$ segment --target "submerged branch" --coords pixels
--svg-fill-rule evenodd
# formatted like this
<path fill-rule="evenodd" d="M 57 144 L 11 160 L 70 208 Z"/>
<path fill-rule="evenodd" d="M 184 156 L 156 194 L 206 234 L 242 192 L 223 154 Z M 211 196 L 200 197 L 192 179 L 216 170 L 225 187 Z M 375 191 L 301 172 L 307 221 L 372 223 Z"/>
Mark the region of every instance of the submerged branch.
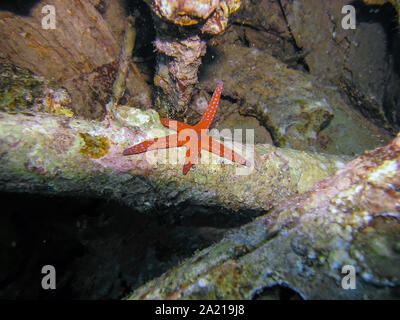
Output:
<path fill-rule="evenodd" d="M 117 115 L 120 122 L 130 124 L 130 128 L 117 126 L 113 121 L 110 126 L 103 123 L 43 114 L 31 115 L 0 113 L 0 191 L 23 192 L 105 198 L 116 201 L 140 211 L 148 211 L 160 205 L 173 206 L 188 201 L 208 206 L 217 205 L 235 210 L 251 208 L 250 209 L 268 210 L 278 202 L 296 194 L 309 190 L 314 183 L 332 174 L 350 158 L 277 148 L 269 145 L 256 145 L 255 150 L 254 166 L 248 175 L 237 175 L 236 170 L 240 167 L 202 150 L 202 162 L 209 154 L 218 164 L 199 164 L 186 177 L 182 173 L 182 163 L 174 164 L 169 163 L 163 164 L 152 163 L 151 156 L 164 156 L 167 150 L 152 151 L 143 154 L 126 157 L 122 156 L 122 150 L 141 141 L 158 136 L 165 136 L 170 132 L 161 124 L 157 113 L 153 110 L 143 111 L 137 109 L 119 106 Z M 178 158 L 184 160 L 186 147 L 168 149 L 169 152 L 177 151 Z"/>

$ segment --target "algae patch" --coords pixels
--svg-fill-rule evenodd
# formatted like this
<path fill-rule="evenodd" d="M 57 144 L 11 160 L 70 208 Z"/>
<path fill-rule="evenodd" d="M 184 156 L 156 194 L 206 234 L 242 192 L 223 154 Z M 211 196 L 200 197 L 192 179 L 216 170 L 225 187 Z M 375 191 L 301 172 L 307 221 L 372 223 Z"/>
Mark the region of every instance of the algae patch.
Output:
<path fill-rule="evenodd" d="M 21 113 L 22 114 L 31 114 L 31 112 L 44 112 L 57 115 L 63 115 L 70 118 L 74 116 L 74 112 L 70 107 L 72 103 L 71 98 L 67 90 L 55 82 L 47 80 L 42 77 L 35 75 L 28 70 L 11 65 L 0 61 L 0 111 L 7 112 L 11 114 Z"/>
<path fill-rule="evenodd" d="M 79 133 L 80 137 L 83 139 L 84 143 L 80 150 L 81 153 L 87 155 L 92 158 L 97 159 L 102 157 L 107 154 L 110 146 L 110 142 L 108 138 L 103 136 L 91 136 L 90 134 L 86 133 Z"/>

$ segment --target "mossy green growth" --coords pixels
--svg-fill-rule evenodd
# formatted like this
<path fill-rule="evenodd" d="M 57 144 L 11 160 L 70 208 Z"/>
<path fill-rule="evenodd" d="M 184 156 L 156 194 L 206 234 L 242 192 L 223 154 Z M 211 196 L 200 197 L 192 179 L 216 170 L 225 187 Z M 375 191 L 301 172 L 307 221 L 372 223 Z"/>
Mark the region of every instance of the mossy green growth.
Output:
<path fill-rule="evenodd" d="M 47 80 L 42 77 L 35 75 L 26 69 L 20 68 L 9 63 L 5 63 L 0 60 L 0 111 L 7 112 L 11 114 L 37 112 L 43 112 L 70 117 L 74 116 L 73 110 L 68 107 L 71 103 L 71 99 L 67 91 L 58 84 L 52 81 Z"/>
<path fill-rule="evenodd" d="M 395 2 L 395 6 L 398 14 L 398 22 L 400 26 L 400 0 L 396 0 Z"/>
<path fill-rule="evenodd" d="M 67 107 L 62 107 L 62 106 L 58 108 L 54 108 L 54 113 L 58 115 L 63 115 L 67 117 L 71 118 L 75 115 L 74 114 L 73 110 Z"/>
<path fill-rule="evenodd" d="M 84 143 L 80 150 L 81 153 L 87 155 L 93 159 L 97 159 L 102 157 L 107 154 L 110 146 L 110 142 L 108 138 L 103 136 L 91 136 L 90 134 L 86 133 L 79 133 L 80 137 L 83 139 Z"/>
<path fill-rule="evenodd" d="M 41 94 L 43 83 L 34 77 L 33 74 L 28 71 L 6 63 L 0 63 L 0 111 L 11 112 L 17 112 L 23 110 L 27 110 L 33 103 L 35 97 Z"/>

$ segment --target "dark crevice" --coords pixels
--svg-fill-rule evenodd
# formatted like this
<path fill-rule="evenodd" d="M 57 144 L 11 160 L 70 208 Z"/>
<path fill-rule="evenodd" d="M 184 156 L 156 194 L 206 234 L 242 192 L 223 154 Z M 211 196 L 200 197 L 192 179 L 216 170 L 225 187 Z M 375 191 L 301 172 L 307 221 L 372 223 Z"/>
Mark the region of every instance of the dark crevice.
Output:
<path fill-rule="evenodd" d="M 368 98 L 361 91 L 357 89 L 356 85 L 349 80 L 342 76 L 340 79 L 341 88 L 346 95 L 350 102 L 365 118 L 370 119 L 377 125 L 382 128 L 386 129 L 388 133 L 394 136 L 396 132 L 391 128 L 385 126 L 387 122 L 386 116 L 380 110 L 376 108 L 374 103 L 370 102 Z"/>
<path fill-rule="evenodd" d="M 135 17 L 136 41 L 133 56 L 133 61 L 137 63 L 140 67 L 141 64 L 145 65 L 146 69 L 151 71 L 150 79 L 153 79 L 155 72 L 156 60 L 156 56 L 153 43 L 156 38 L 156 32 L 154 27 L 154 23 L 150 7 L 142 0 L 124 0 L 123 4 L 127 14 Z"/>
<path fill-rule="evenodd" d="M 255 31 L 261 31 L 261 29 L 254 26 L 248 23 L 244 22 L 233 22 L 232 25 L 235 26 L 242 27 L 246 27 Z M 268 30 L 263 30 L 266 31 Z"/>
<path fill-rule="evenodd" d="M 284 9 L 281 1 L 279 0 L 278 1 L 278 2 L 282 15 L 287 27 L 291 37 L 291 41 L 290 41 L 295 49 L 299 56 L 298 57 L 297 63 L 303 67 L 305 72 L 309 73 L 310 69 L 308 65 L 305 60 L 305 54 L 302 48 L 298 46 L 292 31 L 289 23 Z"/>
<path fill-rule="evenodd" d="M 258 28 L 246 23 L 242 23 L 234 22 L 232 25 L 236 27 L 250 29 L 257 32 L 263 32 L 268 35 L 276 39 L 274 40 L 266 40 L 270 45 L 273 41 L 278 46 L 279 50 L 272 50 L 271 55 L 286 64 L 289 68 L 300 69 L 304 71 L 309 72 L 309 68 L 305 62 L 305 58 L 309 52 L 305 52 L 300 48 L 296 45 L 291 34 L 292 39 L 287 39 L 286 37 L 282 37 L 278 32 L 274 32 L 272 29 L 268 29 Z M 247 39 L 246 32 L 243 32 L 242 35 L 239 35 L 239 39 L 242 45 L 246 47 L 250 47 L 255 44 L 251 44 L 251 39 Z M 288 49 L 281 43 L 286 43 L 291 50 L 287 53 Z"/>
<path fill-rule="evenodd" d="M 243 36 L 242 41 L 245 47 L 249 48 L 250 47 L 250 43 L 248 39 L 247 38 L 246 33 L 243 33 Z"/>
<path fill-rule="evenodd" d="M 235 98 L 231 96 L 227 95 L 221 95 L 221 99 L 228 101 L 232 104 L 239 104 L 240 106 L 240 100 L 239 98 Z M 211 93 L 212 95 L 212 92 Z"/>
<path fill-rule="evenodd" d="M 9 11 L 17 15 L 25 16 L 29 16 L 31 12 L 31 10 L 42 0 L 15 0 L 13 1 L 4 1 L 0 2 L 0 11 Z"/>
<path fill-rule="evenodd" d="M 398 92 L 400 91 L 400 36 L 397 11 L 392 4 L 388 3 L 381 5 L 366 5 L 362 0 L 357 0 L 350 3 L 355 7 L 357 15 L 357 23 L 379 24 L 383 28 L 386 38 L 386 57 L 390 70 L 384 82 L 384 89 L 382 105 L 382 114 L 376 115 L 369 112 L 374 109 L 365 97 L 358 96 L 355 87 L 346 82 L 344 85 L 347 90 L 347 95 L 351 100 L 353 105 L 362 112 L 364 116 L 371 120 L 380 126 L 388 130 L 393 135 L 397 132 L 400 125 L 400 105 Z"/>
<path fill-rule="evenodd" d="M 234 22 L 230 25 L 242 28 L 247 28 L 257 32 L 264 32 L 277 38 L 287 41 L 286 37 L 282 37 L 282 35 L 278 32 L 273 29 L 261 28 L 259 28 L 255 26 L 245 22 Z"/>
<path fill-rule="evenodd" d="M 160 275 L 175 266 L 184 259 L 192 256 L 195 251 L 205 248 L 222 239 L 226 232 L 249 222 L 255 217 L 264 213 L 260 211 L 248 210 L 234 213 L 224 208 L 194 204 L 188 201 L 173 207 L 160 206 L 152 212 L 144 214 L 108 200 L 65 197 L 55 197 L 24 194 L 0 193 L 0 201 L 2 202 L 0 255 L 0 298 L 18 299 L 119 299 L 125 296 L 144 283 Z M 41 268 L 45 265 L 52 265 L 56 268 L 57 282 L 57 290 L 43 290 L 40 286 L 42 277 Z"/>
<path fill-rule="evenodd" d="M 285 284 L 277 284 L 270 287 L 264 288 L 260 290 L 253 296 L 252 300 L 304 300 L 304 298 L 295 290 L 289 286 Z"/>
<path fill-rule="evenodd" d="M 360 0 L 352 1 L 352 5 L 355 7 L 357 15 L 357 23 L 379 23 L 383 28 L 387 37 L 386 45 L 388 54 L 394 59 L 394 70 L 400 77 L 400 32 L 398 22 L 398 17 L 397 12 L 393 5 L 389 3 L 386 3 L 382 5 L 368 5 Z"/>

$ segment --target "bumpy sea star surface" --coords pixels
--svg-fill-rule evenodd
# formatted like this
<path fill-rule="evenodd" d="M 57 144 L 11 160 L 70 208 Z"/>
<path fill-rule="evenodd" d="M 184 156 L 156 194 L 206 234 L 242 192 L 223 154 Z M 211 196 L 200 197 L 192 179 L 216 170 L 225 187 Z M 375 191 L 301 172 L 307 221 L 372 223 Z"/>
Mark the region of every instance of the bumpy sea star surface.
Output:
<path fill-rule="evenodd" d="M 243 165 L 250 166 L 249 162 L 236 152 L 226 147 L 208 135 L 208 130 L 213 120 L 218 107 L 219 100 L 223 89 L 223 82 L 219 82 L 208 107 L 200 122 L 194 126 L 174 120 L 162 117 L 161 122 L 166 126 L 177 131 L 177 133 L 169 136 L 147 140 L 124 150 L 123 155 L 129 155 L 142 153 L 150 150 L 187 146 L 186 159 L 183 170 L 183 174 L 187 174 L 190 169 L 198 160 L 202 148 L 203 149 Z"/>

